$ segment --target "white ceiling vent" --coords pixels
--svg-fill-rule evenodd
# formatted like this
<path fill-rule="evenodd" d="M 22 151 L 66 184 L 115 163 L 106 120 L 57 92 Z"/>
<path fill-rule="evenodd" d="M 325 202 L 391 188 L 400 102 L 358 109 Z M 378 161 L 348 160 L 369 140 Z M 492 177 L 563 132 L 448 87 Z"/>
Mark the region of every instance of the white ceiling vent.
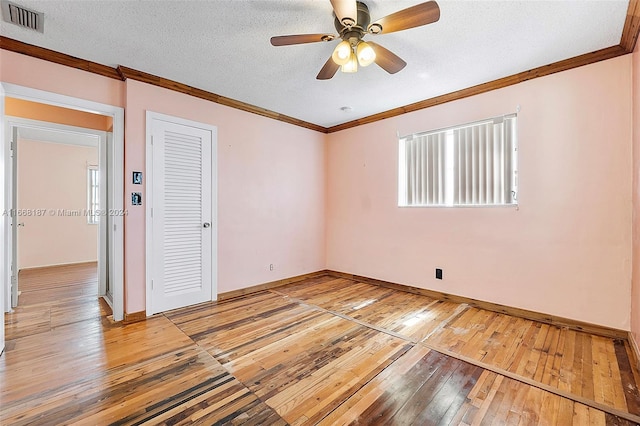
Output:
<path fill-rule="evenodd" d="M 44 29 L 44 13 L 34 11 L 7 1 L 2 1 L 2 12 L 4 20 L 22 27 L 43 33 Z"/>

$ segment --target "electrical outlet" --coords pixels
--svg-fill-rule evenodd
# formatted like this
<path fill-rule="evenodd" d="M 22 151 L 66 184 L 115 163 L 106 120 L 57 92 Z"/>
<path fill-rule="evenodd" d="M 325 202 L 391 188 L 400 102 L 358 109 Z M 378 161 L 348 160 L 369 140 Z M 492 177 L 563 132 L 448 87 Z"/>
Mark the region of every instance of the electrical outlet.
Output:
<path fill-rule="evenodd" d="M 272 271 L 274 270 L 274 265 L 272 264 L 269 265 L 269 270 Z"/>
<path fill-rule="evenodd" d="M 442 280 L 443 278 L 443 273 L 442 269 L 438 268 L 436 268 L 435 271 L 435 278 L 438 279 Z"/>

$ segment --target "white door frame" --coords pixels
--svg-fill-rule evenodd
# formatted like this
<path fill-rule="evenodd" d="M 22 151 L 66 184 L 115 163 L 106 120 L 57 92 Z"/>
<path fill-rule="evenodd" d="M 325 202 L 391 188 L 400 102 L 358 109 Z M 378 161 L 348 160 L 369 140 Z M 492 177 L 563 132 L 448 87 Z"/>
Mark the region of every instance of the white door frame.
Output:
<path fill-rule="evenodd" d="M 0 172 L 0 189 L 3 191 L 0 197 L 0 214 L 6 212 L 6 206 L 5 202 L 7 197 L 6 190 L 5 179 L 7 162 L 12 160 L 5 157 L 5 150 L 2 144 L 2 135 L 5 135 L 4 130 L 5 92 L 4 87 L 0 83 L 0 167 L 4 167 L 5 172 Z M 6 292 L 0 283 L 0 314 L 2 312 L 2 318 L 0 318 L 0 357 L 3 353 L 5 348 L 5 338 L 4 317 Z M 7 275 L 5 271 L 5 259 L 9 256 L 6 244 L 0 244 L 0 282 L 6 281 Z M 0 223 L 0 241 L 6 241 L 6 231 L 5 222 L 8 220 L 3 214 Z M 10 281 L 8 285 L 10 286 Z"/>
<path fill-rule="evenodd" d="M 105 178 L 107 174 L 107 132 L 85 128 L 4 115 L 6 128 L 5 137 L 13 138 L 12 132 L 14 128 L 18 130 L 18 138 L 32 139 L 45 142 L 69 145 L 92 147 L 98 149 L 98 156 L 101 173 L 101 182 L 109 182 Z M 98 239 L 99 243 L 98 250 L 99 296 L 106 296 L 107 281 L 107 273 L 106 269 L 108 262 L 107 244 L 108 230 L 108 215 L 98 223 Z M 16 265 L 15 277 L 16 283 L 18 278 L 17 274 L 20 265 L 16 263 L 18 241 L 14 240 L 12 263 Z M 107 190 L 108 185 L 102 184 L 100 188 L 100 200 L 108 200 Z M 13 173 L 12 191 L 17 195 L 17 172 L 14 168 Z M 15 169 L 16 159 L 20 156 L 17 142 L 13 148 L 13 163 Z M 17 303 L 17 290 L 14 286 L 12 290 L 12 306 L 15 307 Z M 18 206 L 14 199 L 14 209 Z M 112 302 L 107 298 L 107 302 L 112 306 Z M 107 211 L 104 207 L 100 209 Z"/>
<path fill-rule="evenodd" d="M 124 211 L 124 112 L 123 108 L 21 86 L 9 83 L 0 82 L 5 96 L 15 98 L 113 117 L 113 144 L 109 148 L 109 156 L 114 160 L 109 171 L 109 187 L 113 189 L 111 209 Z M 115 321 L 122 321 L 124 311 L 124 276 L 123 271 L 124 259 L 123 216 L 113 216 L 113 222 L 111 256 L 110 262 L 113 266 L 112 292 L 113 296 L 113 313 Z M 11 170 L 7 161 L 10 161 L 10 144 L 3 130 L 0 134 L 0 147 L 3 152 L 0 156 L 1 166 L 4 171 L 3 181 L 4 197 L 4 206 L 11 205 L 7 197 L 10 193 L 8 186 L 11 182 L 11 177 L 6 174 Z M 4 295 L 10 295 L 10 259 L 8 259 L 9 248 L 12 243 L 11 238 L 4 238 L 3 254 L 0 258 L 0 271 L 4 273 L 1 280 L 5 282 Z M 10 235 L 10 217 L 5 216 L 2 228 L 5 236 Z M 4 310 L 9 313 L 11 308 L 6 296 Z M 4 111 L 1 111 L 0 121 L 4 122 Z"/>
<path fill-rule="evenodd" d="M 149 183 L 153 182 L 153 146 L 152 142 L 153 126 L 153 121 L 158 120 L 207 130 L 212 132 L 212 167 L 211 200 L 212 204 L 211 217 L 211 240 L 212 272 L 211 276 L 212 296 L 211 300 L 217 300 L 217 273 L 218 269 L 217 260 L 217 203 L 217 127 L 209 124 L 192 121 L 146 110 L 146 159 L 145 170 L 146 176 L 144 177 L 146 202 L 145 213 L 146 213 L 145 232 L 146 296 L 146 312 L 148 316 L 157 313 L 152 303 L 152 280 L 154 268 L 153 251 L 153 231 L 152 222 L 153 200 L 153 186 Z"/>
<path fill-rule="evenodd" d="M 18 223 L 19 219 L 16 213 L 10 216 L 11 235 L 10 240 L 12 243 L 10 249 L 10 270 L 11 272 L 9 285 L 11 289 L 10 299 L 11 301 L 9 305 L 12 307 L 17 307 L 19 294 L 18 287 L 18 253 L 17 249 L 18 243 Z M 10 171 L 8 174 L 12 177 L 9 179 L 10 185 L 10 202 L 8 206 L 10 210 L 16 211 L 18 206 L 17 201 L 18 200 L 17 193 L 17 154 L 18 148 L 17 144 L 18 136 L 18 128 L 7 125 L 6 132 L 6 137 L 10 140 L 12 153 L 10 161 Z"/>

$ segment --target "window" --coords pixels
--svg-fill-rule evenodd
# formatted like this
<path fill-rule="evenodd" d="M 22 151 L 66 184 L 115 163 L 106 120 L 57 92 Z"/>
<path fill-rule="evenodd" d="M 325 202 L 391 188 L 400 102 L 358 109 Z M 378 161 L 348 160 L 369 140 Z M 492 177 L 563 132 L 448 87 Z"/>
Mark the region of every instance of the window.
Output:
<path fill-rule="evenodd" d="M 99 224 L 99 218 L 99 171 L 96 166 L 88 166 L 87 171 L 87 181 L 88 185 L 87 198 L 87 218 L 88 224 Z"/>
<path fill-rule="evenodd" d="M 513 114 L 483 121 L 404 137 L 399 139 L 399 206 L 480 206 L 517 205 L 517 151 L 516 122 L 517 116 Z"/>

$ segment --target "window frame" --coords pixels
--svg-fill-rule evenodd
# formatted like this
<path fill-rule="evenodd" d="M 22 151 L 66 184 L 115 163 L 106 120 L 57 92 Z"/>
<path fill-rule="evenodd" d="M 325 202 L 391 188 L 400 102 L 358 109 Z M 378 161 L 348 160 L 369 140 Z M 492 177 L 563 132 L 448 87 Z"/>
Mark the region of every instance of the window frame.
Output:
<path fill-rule="evenodd" d="M 99 181 L 100 175 L 98 166 L 94 165 L 87 165 L 87 210 L 86 214 L 87 218 L 87 223 L 90 225 L 98 225 L 100 221 L 99 209 L 100 205 L 100 185 Z"/>
<path fill-rule="evenodd" d="M 518 208 L 519 180 L 519 151 L 518 128 L 518 113 L 517 112 L 480 120 L 436 129 L 402 136 L 398 136 L 398 187 L 398 207 L 403 208 L 495 208 L 513 207 Z M 512 120 L 511 151 L 509 180 L 510 178 L 509 191 L 511 193 L 510 202 L 496 203 L 454 203 L 453 187 L 454 183 L 453 174 L 460 167 L 453 156 L 454 131 L 489 124 L 498 124 L 503 123 L 503 131 L 507 125 L 508 120 Z M 443 164 L 444 172 L 442 179 L 444 181 L 445 193 L 443 203 L 415 204 L 409 203 L 407 199 L 407 152 L 406 143 L 416 138 L 439 134 L 446 134 L 446 146 L 445 159 Z"/>

